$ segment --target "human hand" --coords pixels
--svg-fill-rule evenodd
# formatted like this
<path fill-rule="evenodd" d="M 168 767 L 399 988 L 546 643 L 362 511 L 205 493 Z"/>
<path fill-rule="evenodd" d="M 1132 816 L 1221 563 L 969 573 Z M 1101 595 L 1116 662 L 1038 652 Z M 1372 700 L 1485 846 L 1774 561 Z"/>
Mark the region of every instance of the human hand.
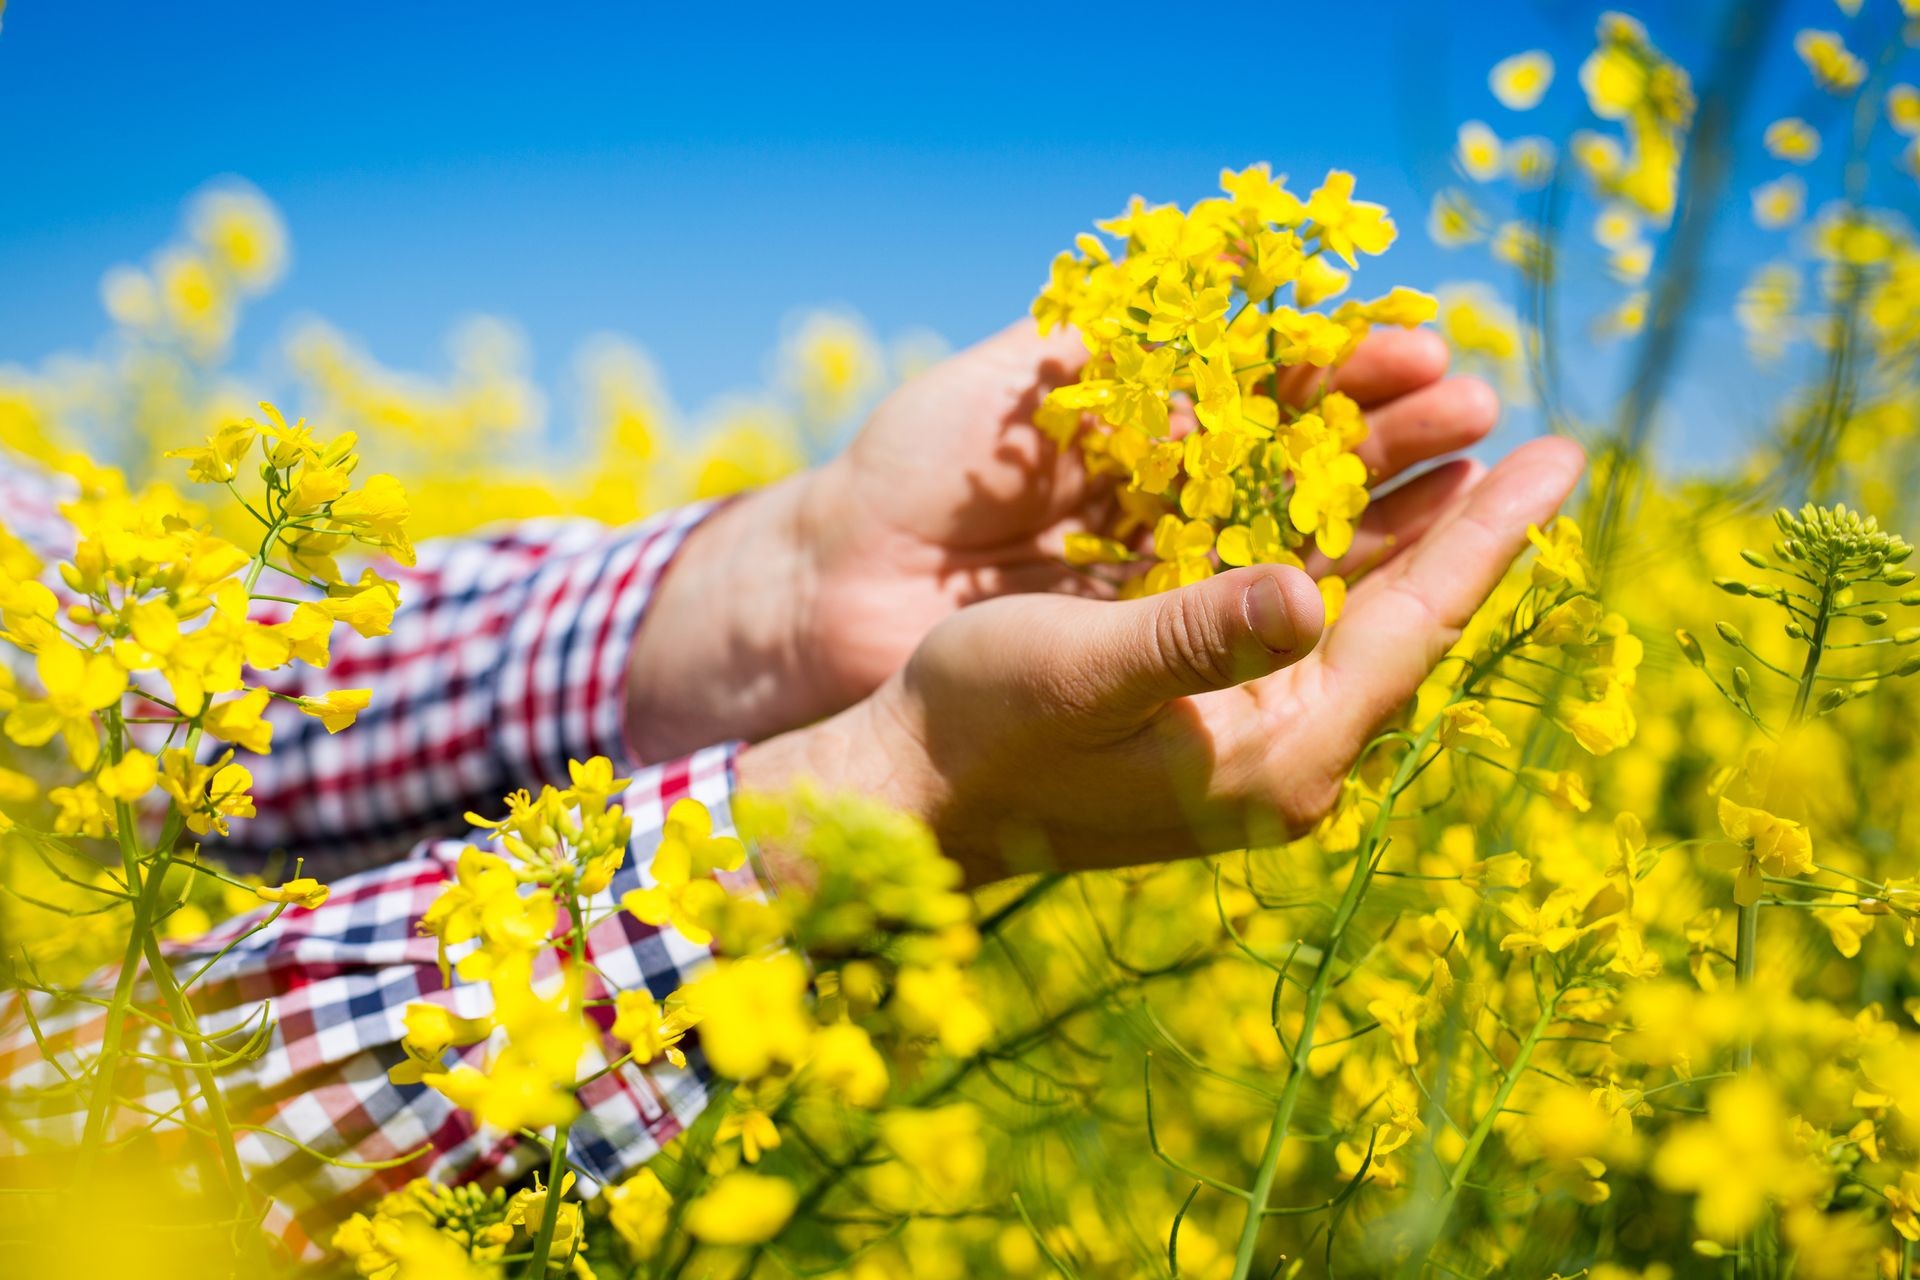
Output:
<path fill-rule="evenodd" d="M 1031 425 L 1033 413 L 1051 387 L 1073 380 L 1087 355 L 1072 332 L 1042 337 L 1024 320 L 922 374 L 887 397 L 847 452 L 801 477 L 744 498 L 694 532 L 659 592 L 629 660 L 629 726 L 644 759 L 663 759 L 723 738 L 761 739 L 836 712 L 872 691 L 897 671 L 936 624 L 970 604 L 1006 595 L 1042 592 L 1098 594 L 1101 588 L 1060 560 L 1065 533 L 1110 528 L 1116 508 L 1112 483 L 1089 478 L 1075 455 L 1061 451 Z M 1446 344 L 1431 332 L 1380 331 L 1371 336 L 1330 380 L 1365 410 L 1372 432 L 1360 451 L 1376 483 L 1483 438 L 1498 416 L 1495 393 L 1475 378 L 1445 378 Z M 1351 562 L 1367 563 L 1360 551 L 1378 552 L 1391 532 L 1382 517 L 1368 519 Z M 1303 403 L 1320 371 L 1300 368 L 1281 394 Z"/>
<path fill-rule="evenodd" d="M 1526 543 L 1527 527 L 1548 520 L 1577 482 L 1584 460 L 1578 447 L 1561 438 L 1525 444 L 1484 476 L 1468 462 L 1443 467 L 1383 498 L 1370 513 L 1372 552 L 1385 561 L 1353 586 L 1339 624 L 1322 643 L 1322 601 L 1308 573 L 1272 564 L 1238 569 L 1178 590 L 1124 603 L 1053 595 L 1014 597 L 976 605 L 936 625 L 903 669 L 874 694 L 831 720 L 742 751 L 737 768 L 743 789 L 774 789 L 807 777 L 873 794 L 925 818 L 975 882 L 1030 868 L 1035 848 L 1063 869 L 1121 865 L 1276 841 L 1303 832 L 1330 809 L 1355 758 L 1380 725 L 1410 698 Z"/>

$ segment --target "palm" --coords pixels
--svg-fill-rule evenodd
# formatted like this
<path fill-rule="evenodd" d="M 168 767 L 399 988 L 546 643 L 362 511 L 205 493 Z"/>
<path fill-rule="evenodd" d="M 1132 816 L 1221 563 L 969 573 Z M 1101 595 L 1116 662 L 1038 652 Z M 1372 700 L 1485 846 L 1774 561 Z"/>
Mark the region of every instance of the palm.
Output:
<path fill-rule="evenodd" d="M 1339 624 L 1303 660 L 1260 680 L 1168 704 L 1145 729 L 1176 764 L 1165 774 L 1190 814 L 1196 847 L 1220 847 L 1244 842 L 1250 812 L 1277 818 L 1279 831 L 1297 835 L 1329 810 L 1358 753 L 1383 723 L 1411 698 L 1524 545 L 1527 525 L 1547 521 L 1577 479 L 1583 460 L 1577 446 L 1549 438 L 1519 449 L 1481 482 L 1454 490 L 1447 501 L 1408 520 L 1397 554 L 1354 586 Z M 1376 518 L 1382 523 L 1409 514 L 1389 508 Z M 1206 829 L 1216 819 L 1224 830 Z"/>

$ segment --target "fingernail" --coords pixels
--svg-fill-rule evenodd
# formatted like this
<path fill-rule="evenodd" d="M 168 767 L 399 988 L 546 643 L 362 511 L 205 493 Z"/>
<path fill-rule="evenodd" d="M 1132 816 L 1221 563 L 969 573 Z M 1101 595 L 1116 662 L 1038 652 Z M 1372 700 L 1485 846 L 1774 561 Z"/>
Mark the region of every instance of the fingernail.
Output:
<path fill-rule="evenodd" d="M 1276 579 L 1265 576 L 1246 590 L 1242 606 L 1250 628 L 1267 649 L 1277 654 L 1291 654 L 1297 645 L 1298 635 L 1288 606 Z"/>

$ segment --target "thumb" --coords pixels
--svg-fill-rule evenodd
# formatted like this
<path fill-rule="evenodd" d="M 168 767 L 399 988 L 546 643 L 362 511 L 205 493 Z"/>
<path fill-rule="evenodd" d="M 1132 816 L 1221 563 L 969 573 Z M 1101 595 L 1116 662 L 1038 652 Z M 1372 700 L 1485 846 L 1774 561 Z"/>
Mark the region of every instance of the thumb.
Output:
<path fill-rule="evenodd" d="M 1301 659 L 1315 647 L 1324 626 L 1324 604 L 1315 583 L 1303 570 L 1272 564 L 1236 569 L 1178 589 L 1132 601 L 1102 607 L 1103 632 L 1094 637 L 1092 678 L 1103 685 L 1111 705 L 1142 712 L 1179 698 L 1230 687 L 1271 674 Z"/>

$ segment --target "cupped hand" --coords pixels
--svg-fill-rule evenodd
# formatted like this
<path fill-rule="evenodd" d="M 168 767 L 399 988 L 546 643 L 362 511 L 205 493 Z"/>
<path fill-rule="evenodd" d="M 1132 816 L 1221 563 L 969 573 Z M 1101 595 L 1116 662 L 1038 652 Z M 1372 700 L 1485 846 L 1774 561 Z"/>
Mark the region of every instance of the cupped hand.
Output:
<path fill-rule="evenodd" d="M 1062 451 L 1032 426 L 1033 413 L 1050 389 L 1075 379 L 1088 353 L 1071 331 L 1042 337 L 1024 320 L 933 368 L 883 401 L 851 447 L 813 477 L 802 510 L 803 540 L 811 551 L 815 584 L 803 647 L 816 656 L 817 715 L 866 695 L 899 668 L 934 626 L 964 606 L 1001 596 L 1039 592 L 1098 594 L 1099 587 L 1061 562 L 1062 538 L 1068 531 L 1108 531 L 1116 513 L 1113 483 L 1089 478 L 1075 454 Z M 1474 378 L 1446 378 L 1446 344 L 1432 332 L 1379 331 L 1363 343 L 1329 383 L 1353 397 L 1367 415 L 1372 432 L 1360 451 L 1376 483 L 1480 440 L 1494 425 L 1499 406 L 1492 389 Z M 1392 522 L 1375 519 L 1349 561 L 1367 564 L 1393 535 Z M 1281 395 L 1304 403 L 1319 370 L 1291 370 Z"/>
<path fill-rule="evenodd" d="M 1063 869 L 1121 865 L 1262 843 L 1302 832 L 1329 810 L 1354 759 L 1379 726 L 1411 697 L 1524 546 L 1528 525 L 1547 521 L 1578 482 L 1584 456 L 1570 441 L 1549 438 L 1524 445 L 1483 476 L 1465 463 L 1439 469 L 1385 497 L 1372 512 L 1370 535 L 1379 567 L 1355 583 L 1340 621 L 1324 638 L 1321 598 L 1308 574 L 1276 565 L 1238 569 L 1175 591 L 1125 603 L 1056 596 L 1017 596 L 976 605 L 936 625 L 902 670 L 871 696 L 832 720 L 747 749 L 738 761 L 742 787 L 771 789 L 805 776 L 874 793 L 925 817 L 976 882 L 1046 862 Z"/>

